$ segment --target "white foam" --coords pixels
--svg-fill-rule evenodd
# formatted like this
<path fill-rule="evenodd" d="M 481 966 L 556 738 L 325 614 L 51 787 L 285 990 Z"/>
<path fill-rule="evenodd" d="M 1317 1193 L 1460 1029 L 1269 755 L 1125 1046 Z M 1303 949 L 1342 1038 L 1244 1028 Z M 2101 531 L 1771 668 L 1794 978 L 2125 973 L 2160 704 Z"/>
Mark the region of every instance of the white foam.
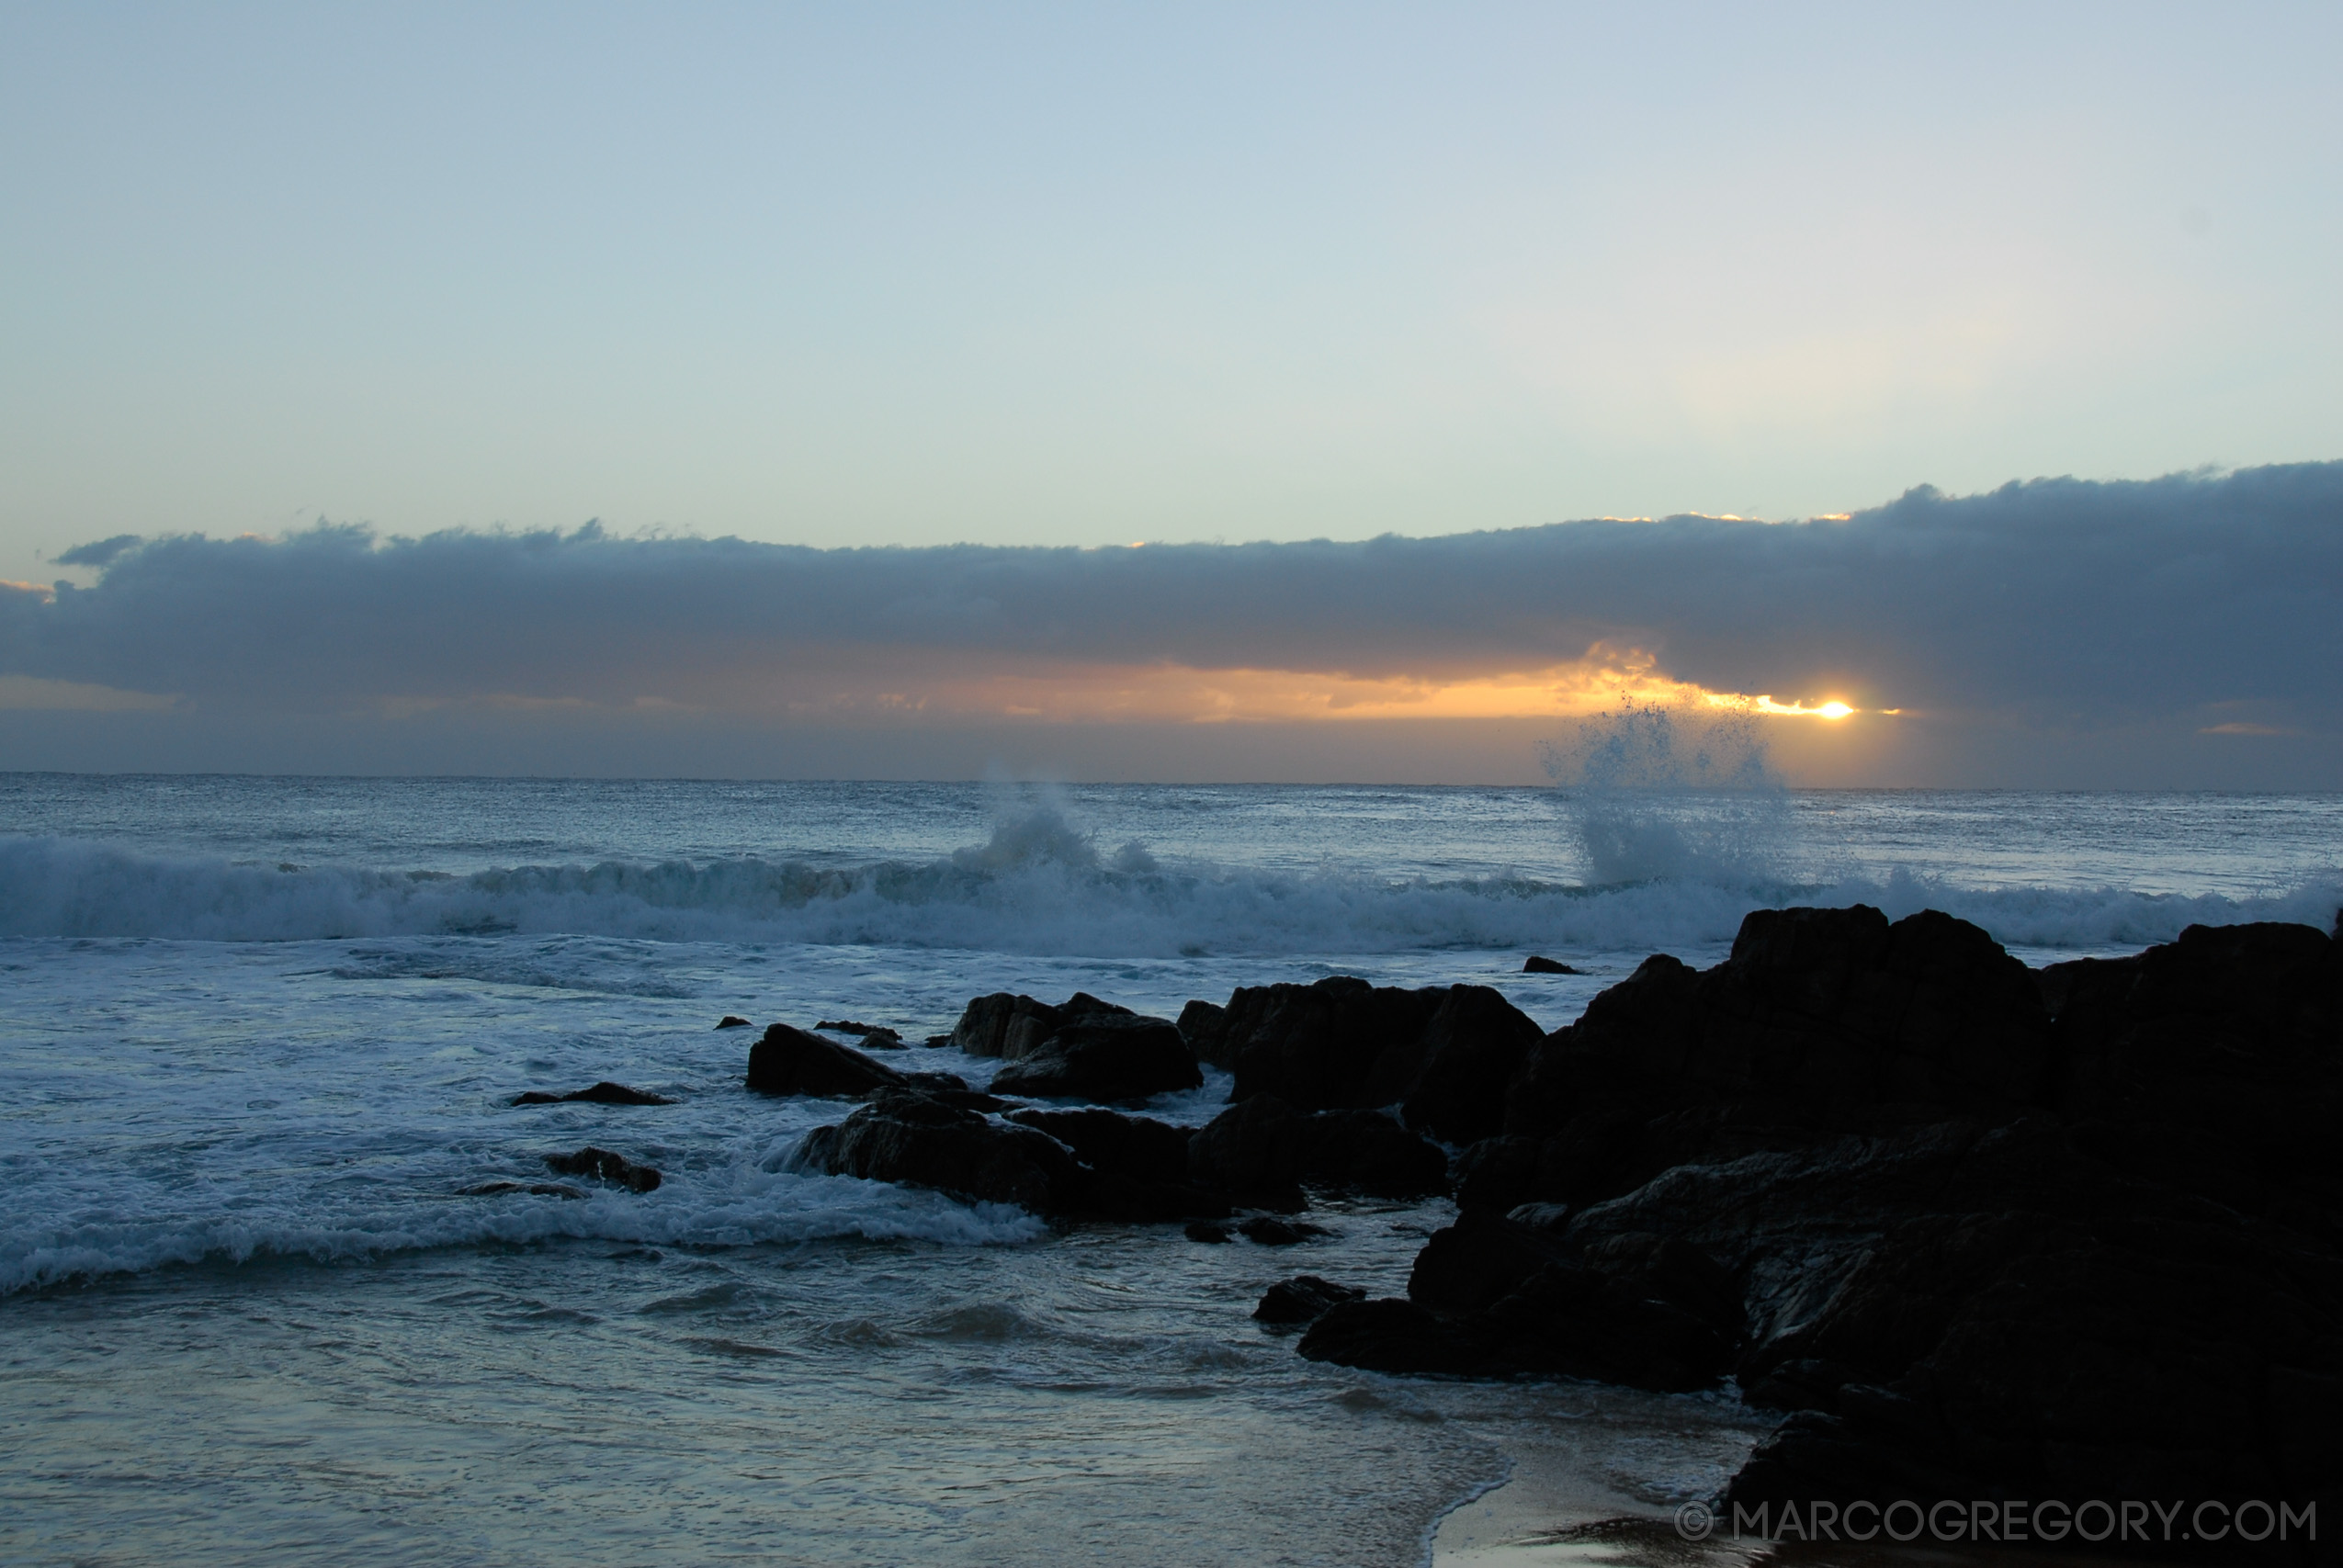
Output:
<path fill-rule="evenodd" d="M 835 869 L 755 859 L 515 866 L 460 876 L 336 867 L 280 871 L 200 858 L 146 855 L 88 841 L 19 837 L 0 840 L 0 934 L 30 937 L 141 937 L 242 942 L 495 932 L 573 933 L 659 940 L 875 945 L 1092 957 L 1392 952 L 1554 946 L 1587 951 L 1663 950 L 1728 941 L 1749 908 L 1795 903 L 1874 902 L 1896 915 L 1931 906 L 1970 919 L 2010 944 L 2088 948 L 2168 940 L 2189 923 L 2284 919 L 2327 926 L 2343 897 L 2343 873 L 2260 896 L 2148 894 L 2117 888 L 1977 887 L 1907 872 L 1788 886 L 1749 865 L 1702 864 L 1686 874 L 1593 888 L 1526 878 L 1388 881 L 1337 870 L 1306 874 L 1227 866 L 1149 867 L 1134 855 L 1117 866 L 1048 855 L 983 865 L 968 856 Z"/>

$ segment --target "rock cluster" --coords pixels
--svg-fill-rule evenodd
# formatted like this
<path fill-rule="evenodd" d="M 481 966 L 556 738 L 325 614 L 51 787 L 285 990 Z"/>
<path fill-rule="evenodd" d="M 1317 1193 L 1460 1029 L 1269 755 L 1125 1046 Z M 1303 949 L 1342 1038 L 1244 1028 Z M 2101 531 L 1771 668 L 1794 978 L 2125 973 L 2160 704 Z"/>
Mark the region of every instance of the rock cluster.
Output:
<path fill-rule="evenodd" d="M 1002 992 L 972 1000 L 950 1038 L 972 1054 L 1007 1058 L 986 1095 L 970 1094 L 956 1077 L 901 1073 L 858 1052 L 776 1023 L 750 1053 L 749 1087 L 765 1093 L 865 1099 L 865 1107 L 807 1137 L 795 1156 L 796 1169 L 924 1185 L 970 1199 L 1020 1203 L 1040 1213 L 1130 1221 L 1218 1221 L 1241 1207 L 1296 1211 L 1305 1205 L 1303 1184 L 1405 1197 L 1446 1190 L 1445 1151 L 1376 1110 L 1298 1111 L 1272 1095 L 1251 1095 L 1199 1130 L 1106 1108 L 1201 1087 L 1204 1078 L 1189 1036 L 1177 1025 L 1079 994 L 1058 1007 Z M 1082 1109 L 1014 1108 L 1019 1099 L 1085 1100 Z M 1297 1241 L 1304 1233 L 1280 1225 L 1276 1236 Z"/>
<path fill-rule="evenodd" d="M 805 1141 L 799 1168 L 921 1183 L 1056 1214 L 1188 1221 L 1196 1240 L 1298 1241 L 1309 1228 L 1234 1210 L 1298 1212 L 1312 1186 L 1404 1196 L 1455 1188 L 1459 1216 L 1421 1252 L 1403 1298 L 1370 1300 L 1307 1275 L 1270 1292 L 1262 1320 L 1304 1325 L 1301 1355 L 1388 1371 L 1483 1376 L 1563 1375 L 1679 1391 L 1735 1380 L 1746 1400 L 1785 1418 L 1731 1483 L 1724 1505 L 1992 1498 L 2284 1500 L 2343 1523 L 2343 939 L 2304 925 L 2195 928 L 2134 956 L 2027 969 L 1977 928 L 1933 910 L 1896 921 L 1865 907 L 1753 912 L 1726 961 L 1703 972 L 1655 956 L 1549 1035 L 1485 987 L 1398 989 L 1349 978 L 1244 988 L 1166 1023 L 1080 995 L 1057 1007 L 1006 993 L 972 1001 L 950 1042 L 1005 1060 L 995 1094 L 1089 1100 L 1085 1109 L 1024 1109 L 900 1074 L 843 1047 L 769 1030 L 751 1080 L 770 1092 L 857 1094 L 868 1103 Z M 1197 1085 L 1202 1062 L 1232 1075 L 1230 1105 L 1199 1130 L 1100 1107 Z M 2151 1542 L 2145 1551 L 2277 1561 L 2277 1548 L 2232 1539 L 2220 1545 Z"/>
<path fill-rule="evenodd" d="M 2343 1518 L 2343 1440 L 2328 1413 L 2343 1382 L 2343 1155 L 2332 1131 L 2343 1104 L 2343 964 L 2334 939 L 2303 925 L 2195 928 L 2135 957 L 2026 969 L 1975 927 L 1931 911 L 1896 922 L 1862 908 L 1752 913 L 1726 962 L 1703 973 L 1655 957 L 1531 1052 L 1509 1089 L 1502 1130 L 1459 1160 L 1460 1219 L 1419 1257 L 1406 1299 L 1335 1306 L 1303 1338 L 1303 1354 L 1394 1371 L 1569 1373 L 1657 1388 L 1696 1387 L 1729 1371 L 1751 1403 L 1790 1414 L 1730 1484 L 1726 1504 L 1999 1498 L 2288 1500 Z M 2261 1551 L 2235 1540 L 2185 1549 L 2199 1557 Z"/>

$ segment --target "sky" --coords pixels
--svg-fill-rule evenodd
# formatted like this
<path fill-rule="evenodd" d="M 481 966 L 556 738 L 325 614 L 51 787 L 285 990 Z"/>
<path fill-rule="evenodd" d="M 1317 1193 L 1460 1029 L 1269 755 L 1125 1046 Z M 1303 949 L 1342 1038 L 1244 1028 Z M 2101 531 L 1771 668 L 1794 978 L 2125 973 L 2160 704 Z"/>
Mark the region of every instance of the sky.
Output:
<path fill-rule="evenodd" d="M 2343 12 L 2331 6 L 2040 6 L 1945 8 L 1652 6 L 0 6 L 0 767 L 1533 782 L 1574 721 L 1627 702 L 1757 714 L 1788 774 L 1805 783 L 2343 787 L 2342 479 L 2343 198 Z"/>

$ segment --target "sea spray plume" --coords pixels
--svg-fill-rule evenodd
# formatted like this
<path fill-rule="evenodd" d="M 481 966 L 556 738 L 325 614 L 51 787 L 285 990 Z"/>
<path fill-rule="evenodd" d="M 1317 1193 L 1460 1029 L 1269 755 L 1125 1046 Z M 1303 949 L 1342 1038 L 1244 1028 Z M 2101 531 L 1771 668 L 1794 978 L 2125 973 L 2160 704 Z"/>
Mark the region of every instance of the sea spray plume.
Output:
<path fill-rule="evenodd" d="M 1776 883 L 1788 816 L 1787 788 L 1770 766 L 1766 743 L 1749 715 L 1624 703 L 1618 709 L 1580 724 L 1575 743 L 1544 747 L 1546 773 L 1566 789 L 1574 832 L 1591 884 L 1605 886 L 1684 879 L 1753 890 Z"/>

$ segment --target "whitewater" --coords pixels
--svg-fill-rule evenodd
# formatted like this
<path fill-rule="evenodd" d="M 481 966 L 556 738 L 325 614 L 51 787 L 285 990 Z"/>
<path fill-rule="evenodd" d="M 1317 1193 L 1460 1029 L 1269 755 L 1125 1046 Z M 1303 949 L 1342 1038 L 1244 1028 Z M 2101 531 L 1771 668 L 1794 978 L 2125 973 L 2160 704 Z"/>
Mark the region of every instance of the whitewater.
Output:
<path fill-rule="evenodd" d="M 901 1065 L 985 1081 L 995 1065 L 928 1045 L 979 992 L 1090 993 L 1161 1015 L 1245 985 L 1349 972 L 1388 985 L 1491 984 L 1549 1029 L 1656 951 L 1714 963 L 1749 908 L 1802 902 L 1943 908 L 1983 926 L 2028 962 L 2134 951 L 2197 921 L 2333 920 L 2343 899 L 2343 795 L 1797 792 L 1755 776 L 1659 781 L 1583 773 L 1568 788 L 1499 789 L 0 776 L 0 1560 L 524 1562 L 1002 1561 L 1409 1562 L 1446 1555 L 1505 1477 L 1540 1476 L 1544 1529 L 1599 1518 L 1655 1518 L 1728 1474 L 1765 1425 L 1726 1393 L 1672 1399 L 1571 1384 L 1479 1385 L 1398 1380 L 1304 1362 L 1248 1316 L 1267 1284 L 1306 1270 L 1391 1294 L 1448 1204 L 1343 1201 L 1313 1211 L 1332 1235 L 1296 1248 L 1190 1244 L 1175 1227 L 1051 1227 L 1021 1212 L 787 1169 L 797 1142 L 841 1106 L 751 1098 L 739 1083 L 750 1035 L 714 1022 L 858 1019 L 901 1031 Z M 548 1155 L 594 1142 L 664 1171 L 657 1192 L 531 1193 Z M 611 1078 L 672 1097 L 673 1106 L 513 1106 L 515 1095 Z M 1150 1112 L 1200 1125 L 1227 1097 L 1219 1076 Z M 1523 975 L 1534 952 L 1583 973 Z"/>

